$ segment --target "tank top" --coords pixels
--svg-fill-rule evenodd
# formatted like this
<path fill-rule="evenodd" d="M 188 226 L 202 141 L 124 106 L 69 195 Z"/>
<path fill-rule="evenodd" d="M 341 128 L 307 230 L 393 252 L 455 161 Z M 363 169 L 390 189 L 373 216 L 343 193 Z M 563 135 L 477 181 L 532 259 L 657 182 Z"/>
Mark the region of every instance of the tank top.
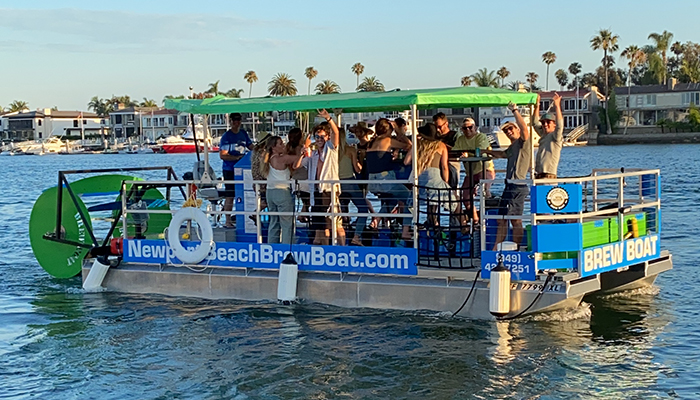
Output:
<path fill-rule="evenodd" d="M 392 151 L 367 151 L 366 156 L 367 168 L 367 172 L 371 174 L 384 172 L 393 170 L 394 169 L 392 161 Z"/>
<path fill-rule="evenodd" d="M 352 164 L 352 159 L 345 154 L 340 154 L 340 151 L 338 154 L 339 160 L 338 169 L 339 179 L 350 179 L 354 177 L 354 170 Z"/>
<path fill-rule="evenodd" d="M 282 170 L 278 170 L 271 166 L 270 166 L 267 179 L 267 189 L 290 189 L 290 172 L 288 168 Z"/>

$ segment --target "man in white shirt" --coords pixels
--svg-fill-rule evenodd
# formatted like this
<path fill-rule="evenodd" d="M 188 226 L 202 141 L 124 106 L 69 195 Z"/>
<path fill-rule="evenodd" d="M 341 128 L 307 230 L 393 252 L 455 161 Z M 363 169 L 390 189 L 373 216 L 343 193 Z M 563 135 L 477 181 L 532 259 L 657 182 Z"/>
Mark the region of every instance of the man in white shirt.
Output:
<path fill-rule="evenodd" d="M 312 195 L 312 212 L 328 213 L 331 206 L 331 193 L 335 191 L 337 200 L 340 193 L 340 183 L 323 183 L 327 180 L 339 180 L 338 167 L 339 130 L 336 124 L 325 109 L 318 112 L 319 116 L 325 119 L 326 123 L 320 124 L 314 127 L 313 132 L 316 148 L 309 160 L 308 169 L 308 179 L 322 181 L 316 184 L 310 184 Z M 313 244 L 322 245 L 328 244 L 331 235 L 332 219 L 321 216 L 313 216 L 311 228 L 315 230 L 315 236 Z"/>

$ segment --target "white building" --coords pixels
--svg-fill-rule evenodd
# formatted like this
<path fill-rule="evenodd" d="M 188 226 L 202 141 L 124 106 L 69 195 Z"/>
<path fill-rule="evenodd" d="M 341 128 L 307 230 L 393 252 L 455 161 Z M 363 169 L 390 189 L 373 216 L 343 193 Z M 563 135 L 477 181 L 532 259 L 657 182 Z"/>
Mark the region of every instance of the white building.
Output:
<path fill-rule="evenodd" d="M 63 111 L 48 109 L 40 109 L 36 111 L 27 111 L 8 113 L 1 116 L 2 136 L 3 140 L 9 140 L 16 141 L 45 139 L 53 136 L 71 140 L 76 140 L 86 137 L 100 136 L 107 132 L 104 119 L 93 113 L 80 111 Z"/>

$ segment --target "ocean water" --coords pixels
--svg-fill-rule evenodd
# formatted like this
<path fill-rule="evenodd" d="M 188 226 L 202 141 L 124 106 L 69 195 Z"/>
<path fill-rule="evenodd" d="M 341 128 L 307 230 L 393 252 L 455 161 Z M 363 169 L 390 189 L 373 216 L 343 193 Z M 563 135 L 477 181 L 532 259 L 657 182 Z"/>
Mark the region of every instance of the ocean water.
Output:
<path fill-rule="evenodd" d="M 505 322 L 480 321 L 450 318 L 449 314 L 338 308 L 320 305 L 282 306 L 271 303 L 220 301 L 111 293 L 83 294 L 79 279 L 60 280 L 49 277 L 34 260 L 26 229 L 32 204 L 44 189 L 56 184 L 58 169 L 172 165 L 180 175 L 191 168 L 194 155 L 97 155 L 0 157 L 0 178 L 4 186 L 0 206 L 0 399 L 385 399 L 417 398 L 456 399 L 633 399 L 700 398 L 700 290 L 696 265 L 700 231 L 694 209 L 700 204 L 700 145 L 631 146 L 564 148 L 560 169 L 561 176 L 588 174 L 591 168 L 645 167 L 662 169 L 663 213 L 662 247 L 673 252 L 675 269 L 660 276 L 653 288 L 590 300 L 575 310 Z"/>

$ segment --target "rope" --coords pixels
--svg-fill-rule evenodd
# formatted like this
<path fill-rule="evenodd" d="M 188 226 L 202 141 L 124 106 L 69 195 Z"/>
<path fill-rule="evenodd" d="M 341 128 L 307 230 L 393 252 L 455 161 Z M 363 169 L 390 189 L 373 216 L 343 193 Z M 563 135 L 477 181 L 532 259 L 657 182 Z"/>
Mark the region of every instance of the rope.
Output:
<path fill-rule="evenodd" d="M 541 297 L 546 289 L 547 285 L 555 274 L 555 272 L 549 272 L 547 277 L 544 283 L 542 288 L 533 301 L 523 310 L 514 316 L 508 317 L 497 318 L 498 321 L 505 321 L 512 320 L 518 318 L 526 313 Z"/>
<path fill-rule="evenodd" d="M 462 304 L 457 311 L 455 311 L 452 315 L 453 318 L 464 308 L 472 294 L 474 290 L 475 286 L 476 283 L 480 275 L 481 272 L 480 268 L 475 275 L 471 288 L 467 296 Z"/>

